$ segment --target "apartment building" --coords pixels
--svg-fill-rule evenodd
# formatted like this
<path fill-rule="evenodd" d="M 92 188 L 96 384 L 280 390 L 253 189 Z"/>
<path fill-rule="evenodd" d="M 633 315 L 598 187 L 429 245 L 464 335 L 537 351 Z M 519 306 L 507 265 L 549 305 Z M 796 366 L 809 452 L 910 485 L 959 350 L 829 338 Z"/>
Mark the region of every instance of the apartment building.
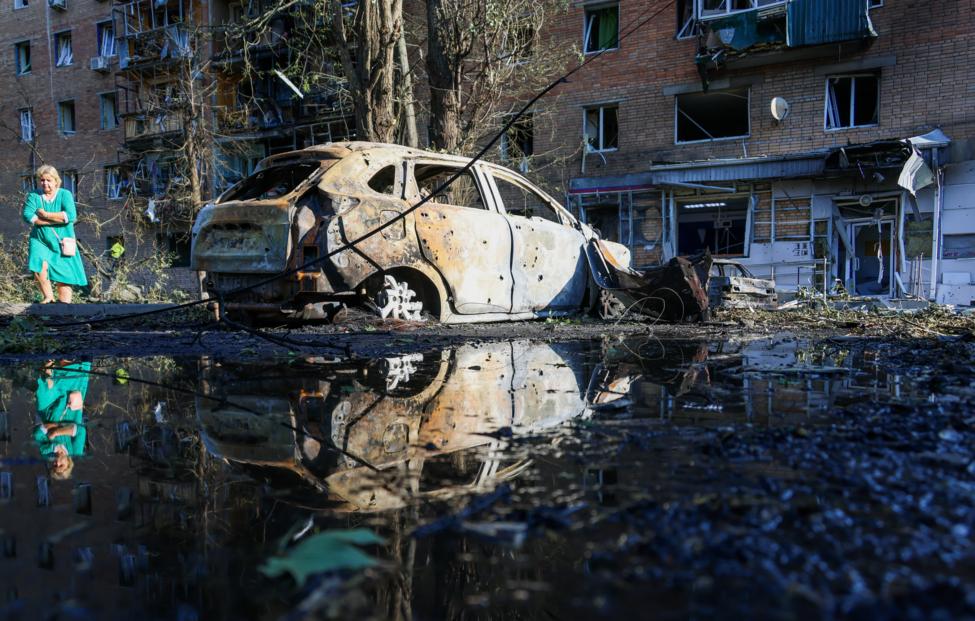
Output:
<path fill-rule="evenodd" d="M 709 249 L 713 254 L 738 258 L 758 275 L 774 275 L 782 288 L 841 286 L 856 294 L 897 297 L 912 296 L 970 305 L 975 297 L 975 111 L 971 103 L 973 53 L 968 41 L 975 28 L 975 14 L 967 3 L 948 0 L 690 0 L 575 3 L 552 34 L 577 44 L 587 57 L 602 53 L 546 101 L 556 125 L 535 130 L 536 151 L 554 152 L 570 159 L 563 183 L 570 205 L 607 237 L 629 244 L 638 266 Z"/>
<path fill-rule="evenodd" d="M 25 191 L 34 188 L 33 171 L 42 164 L 53 164 L 60 172 L 66 188 L 75 193 L 80 213 L 105 221 L 111 220 L 122 204 L 106 188 L 106 180 L 117 157 L 121 134 L 113 69 L 117 66 L 117 50 L 113 27 L 111 3 L 97 0 L 3 0 L 0 4 L 0 127 L 3 147 L 0 151 L 0 194 L 10 216 L 0 220 L 0 232 L 8 242 L 19 238 L 28 230 L 19 215 Z M 93 229 L 82 226 L 79 233 L 96 253 L 105 250 L 105 239 L 93 239 Z M 108 231 L 118 231 L 117 227 L 108 226 Z"/>

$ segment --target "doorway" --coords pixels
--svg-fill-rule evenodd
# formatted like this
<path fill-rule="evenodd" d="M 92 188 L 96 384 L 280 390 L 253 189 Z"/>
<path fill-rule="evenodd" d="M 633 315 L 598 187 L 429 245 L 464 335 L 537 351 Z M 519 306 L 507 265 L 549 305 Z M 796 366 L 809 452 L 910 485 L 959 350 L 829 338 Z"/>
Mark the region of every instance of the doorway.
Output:
<path fill-rule="evenodd" d="M 892 289 L 894 262 L 893 250 L 894 246 L 894 223 L 891 219 L 872 222 L 851 224 L 852 232 L 851 237 L 854 253 L 851 259 L 850 271 L 854 294 L 859 295 L 891 295 Z"/>

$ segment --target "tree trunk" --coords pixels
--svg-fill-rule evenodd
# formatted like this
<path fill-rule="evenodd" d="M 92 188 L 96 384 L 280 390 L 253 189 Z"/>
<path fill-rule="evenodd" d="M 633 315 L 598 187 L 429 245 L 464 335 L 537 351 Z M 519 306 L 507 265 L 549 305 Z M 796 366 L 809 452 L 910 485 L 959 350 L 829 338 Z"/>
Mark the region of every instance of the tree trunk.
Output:
<path fill-rule="evenodd" d="M 427 0 L 428 49 L 427 66 L 430 94 L 430 143 L 433 148 L 446 151 L 454 151 L 460 140 L 460 131 L 461 115 L 457 77 L 449 57 L 444 29 L 449 27 L 441 15 L 442 0 Z"/>

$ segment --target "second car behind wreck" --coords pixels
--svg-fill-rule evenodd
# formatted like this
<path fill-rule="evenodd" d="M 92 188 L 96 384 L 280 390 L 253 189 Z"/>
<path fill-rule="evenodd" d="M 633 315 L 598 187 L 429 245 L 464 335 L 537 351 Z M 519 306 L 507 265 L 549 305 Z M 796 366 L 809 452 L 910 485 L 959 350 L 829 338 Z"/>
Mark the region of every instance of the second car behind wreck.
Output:
<path fill-rule="evenodd" d="M 202 272 L 204 293 L 218 301 L 222 312 L 248 318 L 323 318 L 343 302 L 367 301 L 373 303 L 384 318 L 419 319 L 423 313 L 447 323 L 525 319 L 573 313 L 592 305 L 597 298 L 586 256 L 586 245 L 595 244 L 618 265 L 630 265 L 627 247 L 598 239 L 595 231 L 572 216 L 559 203 L 519 175 L 497 165 L 478 161 L 440 192 L 442 184 L 470 163 L 469 159 L 378 143 L 330 143 L 263 159 L 255 173 L 228 190 L 199 213 L 193 229 L 192 268 Z"/>

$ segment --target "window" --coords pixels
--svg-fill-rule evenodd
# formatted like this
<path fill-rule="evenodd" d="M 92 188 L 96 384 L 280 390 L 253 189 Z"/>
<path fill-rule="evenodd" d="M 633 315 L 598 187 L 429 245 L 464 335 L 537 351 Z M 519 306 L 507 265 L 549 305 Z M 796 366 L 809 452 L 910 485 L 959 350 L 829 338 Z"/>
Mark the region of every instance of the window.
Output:
<path fill-rule="evenodd" d="M 116 44 L 113 25 L 111 21 L 96 23 L 96 28 L 98 51 L 98 55 L 105 57 L 116 56 Z"/>
<path fill-rule="evenodd" d="M 677 253 L 681 255 L 689 255 L 708 250 L 714 255 L 737 256 L 748 256 L 746 236 L 749 201 L 748 196 L 716 196 L 712 195 L 683 199 L 678 202 L 676 214 L 677 220 Z"/>
<path fill-rule="evenodd" d="M 676 6 L 677 14 L 676 39 L 686 39 L 694 37 L 699 33 L 699 25 L 695 16 L 694 5 L 694 0 L 676 0 Z"/>
<path fill-rule="evenodd" d="M 531 218 L 539 218 L 561 224 L 561 219 L 556 211 L 545 197 L 522 185 L 506 178 L 495 174 L 493 178 L 498 189 L 505 212 L 509 215 Z"/>
<path fill-rule="evenodd" d="M 14 4 L 13 8 L 16 10 L 19 9 L 23 9 L 28 7 L 28 0 L 14 0 Z"/>
<path fill-rule="evenodd" d="M 607 5 L 587 8 L 585 12 L 584 53 L 591 53 L 618 47 L 619 4 Z"/>
<path fill-rule="evenodd" d="M 417 164 L 415 168 L 415 179 L 421 198 L 431 196 L 429 203 L 439 203 L 485 210 L 487 208 L 476 182 L 470 171 L 462 175 L 451 183 L 447 188 L 436 194 L 432 194 L 460 169 L 434 165 L 425 165 Z"/>
<path fill-rule="evenodd" d="M 169 267 L 190 267 L 190 254 L 191 248 L 189 236 L 185 234 L 159 234 L 157 237 L 157 247 L 165 250 L 171 257 L 171 262 Z"/>
<path fill-rule="evenodd" d="M 19 111 L 21 134 L 21 140 L 24 142 L 32 142 L 34 139 L 34 128 L 35 130 L 31 109 L 21 109 Z"/>
<path fill-rule="evenodd" d="M 58 129 L 64 134 L 72 134 L 76 131 L 75 120 L 75 107 L 73 99 L 68 101 L 63 101 L 58 103 Z"/>
<path fill-rule="evenodd" d="M 22 75 L 30 73 L 31 69 L 31 54 L 29 41 L 15 43 L 15 63 L 16 75 Z"/>
<path fill-rule="evenodd" d="M 527 113 L 511 125 L 502 136 L 500 143 L 500 158 L 503 163 L 517 163 L 519 170 L 524 173 L 528 170 L 529 159 L 533 154 L 533 118 L 531 113 Z"/>
<path fill-rule="evenodd" d="M 111 129 L 115 128 L 119 125 L 116 94 L 114 93 L 104 93 L 99 95 L 100 113 L 100 127 L 103 129 Z"/>
<path fill-rule="evenodd" d="M 862 74 L 856 75 L 831 77 L 827 79 L 825 126 L 827 130 L 841 129 L 877 125 L 879 113 L 879 76 L 875 74 Z"/>
<path fill-rule="evenodd" d="M 21 175 L 20 180 L 21 189 L 24 193 L 28 193 L 35 190 L 35 179 L 33 175 L 28 174 L 26 175 Z"/>
<path fill-rule="evenodd" d="M 535 39 L 535 29 L 533 24 L 526 18 L 517 23 L 513 24 L 504 32 L 502 41 L 500 43 L 500 59 L 511 65 L 518 65 L 526 62 L 532 57 Z"/>
<path fill-rule="evenodd" d="M 587 151 L 602 151 L 618 149 L 618 109 L 616 105 L 587 108 L 585 112 L 584 123 L 584 135 L 586 142 Z"/>
<path fill-rule="evenodd" d="M 878 8 L 883 6 L 884 4 L 883 0 L 868 0 L 868 8 Z"/>
<path fill-rule="evenodd" d="M 942 253 L 943 259 L 948 259 L 971 258 L 975 257 L 975 234 L 945 234 L 943 237 L 944 244 Z"/>
<path fill-rule="evenodd" d="M 319 171 L 319 164 L 288 164 L 267 168 L 258 172 L 244 181 L 234 189 L 232 193 L 222 199 L 222 201 L 265 200 L 282 197 L 292 193 L 303 183 Z"/>
<path fill-rule="evenodd" d="M 396 180 L 396 166 L 389 165 L 384 167 L 379 171 L 369 180 L 368 184 L 370 188 L 379 193 L 394 196 L 400 195 L 399 189 Z"/>
<path fill-rule="evenodd" d="M 56 57 L 55 67 L 70 66 L 73 62 L 72 43 L 70 30 L 54 34 L 54 46 Z"/>
<path fill-rule="evenodd" d="M 704 19 L 724 16 L 732 13 L 751 10 L 776 5 L 783 5 L 787 3 L 787 0 L 695 0 L 699 15 Z"/>
<path fill-rule="evenodd" d="M 722 139 L 747 137 L 749 133 L 749 92 L 747 88 L 718 91 L 680 94 L 675 97 L 675 142 L 680 143 Z"/>
<path fill-rule="evenodd" d="M 62 182 L 62 187 L 66 190 L 70 191 L 73 195 L 77 196 L 78 178 L 78 173 L 74 170 L 66 170 L 61 172 Z"/>
<path fill-rule="evenodd" d="M 111 199 L 121 199 L 123 194 L 124 183 L 121 171 L 118 166 L 110 166 L 105 168 L 105 178 L 106 198 Z"/>

